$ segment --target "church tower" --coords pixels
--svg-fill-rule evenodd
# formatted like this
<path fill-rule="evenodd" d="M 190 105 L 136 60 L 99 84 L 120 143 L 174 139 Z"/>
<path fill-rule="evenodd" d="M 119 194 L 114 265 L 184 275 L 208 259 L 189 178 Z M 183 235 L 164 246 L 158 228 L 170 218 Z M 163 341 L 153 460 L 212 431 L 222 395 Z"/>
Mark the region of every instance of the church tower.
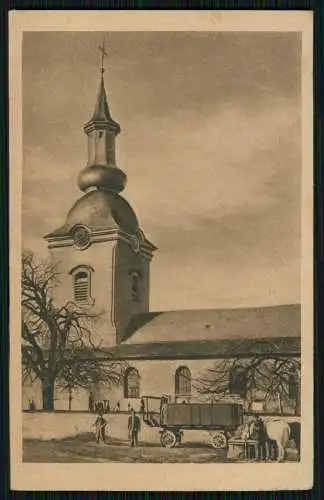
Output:
<path fill-rule="evenodd" d="M 111 346 L 123 340 L 127 334 L 127 328 L 133 315 L 149 311 L 150 260 L 156 247 L 148 241 L 140 228 L 138 220 L 131 206 L 120 194 L 124 190 L 127 179 L 126 174 L 116 166 L 115 144 L 117 135 L 121 132 L 119 124 L 112 118 L 108 104 L 104 81 L 104 69 L 102 63 L 98 96 L 92 117 L 84 126 L 84 131 L 87 136 L 88 146 L 88 159 L 86 167 L 78 174 L 78 186 L 85 194 L 77 200 L 69 212 L 63 225 L 45 237 L 47 241 L 53 262 L 58 264 L 61 274 L 56 298 L 58 302 L 73 301 L 82 307 L 90 309 L 92 313 L 100 314 L 99 329 L 96 340 L 100 340 L 103 346 Z M 104 45 L 101 49 L 104 58 Z"/>

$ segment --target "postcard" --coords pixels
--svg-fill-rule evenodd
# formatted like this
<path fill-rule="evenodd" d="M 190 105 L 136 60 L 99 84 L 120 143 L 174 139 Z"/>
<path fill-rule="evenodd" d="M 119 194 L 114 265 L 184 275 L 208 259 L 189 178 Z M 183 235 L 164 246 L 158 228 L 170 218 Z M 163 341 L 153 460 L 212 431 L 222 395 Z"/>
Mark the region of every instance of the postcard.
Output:
<path fill-rule="evenodd" d="M 197 491 L 308 489 L 313 482 L 313 195 L 312 12 L 287 11 L 11 11 L 10 20 L 10 398 L 11 487 L 16 490 Z"/>

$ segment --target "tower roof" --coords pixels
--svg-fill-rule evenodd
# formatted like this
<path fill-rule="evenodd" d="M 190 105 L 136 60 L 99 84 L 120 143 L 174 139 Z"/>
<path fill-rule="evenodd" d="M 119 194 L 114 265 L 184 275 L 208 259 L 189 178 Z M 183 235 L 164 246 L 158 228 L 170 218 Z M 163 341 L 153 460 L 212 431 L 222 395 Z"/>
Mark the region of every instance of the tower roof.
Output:
<path fill-rule="evenodd" d="M 109 121 L 112 119 L 110 113 L 109 107 L 108 105 L 106 92 L 104 84 L 103 72 L 101 70 L 101 78 L 99 90 L 96 104 L 94 112 L 91 121 Z"/>
<path fill-rule="evenodd" d="M 77 200 L 69 212 L 65 222 L 61 227 L 45 237 L 61 236 L 65 236 L 69 234 L 77 224 L 85 225 L 92 231 L 104 230 L 118 228 L 130 234 L 136 234 L 139 228 L 139 224 L 135 213 L 130 205 L 126 200 L 116 193 L 109 192 L 101 190 L 95 190 L 88 193 L 81 198 Z"/>
<path fill-rule="evenodd" d="M 111 128 L 117 135 L 120 131 L 120 127 L 118 123 L 113 120 L 110 113 L 104 81 L 103 72 L 104 74 L 104 69 L 102 68 L 100 69 L 101 75 L 99 89 L 96 103 L 94 111 L 92 116 L 90 120 L 85 124 L 84 128 L 85 132 L 86 132 L 93 128 L 96 128 L 96 125 L 100 127 L 101 125 L 105 125 L 105 128 Z"/>

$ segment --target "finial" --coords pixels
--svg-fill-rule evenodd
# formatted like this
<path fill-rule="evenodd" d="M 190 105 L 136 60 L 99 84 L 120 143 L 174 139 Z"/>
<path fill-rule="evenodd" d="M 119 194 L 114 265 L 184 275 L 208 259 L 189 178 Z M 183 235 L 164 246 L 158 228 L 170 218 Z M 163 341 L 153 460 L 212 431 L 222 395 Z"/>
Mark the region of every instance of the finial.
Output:
<path fill-rule="evenodd" d="M 99 45 L 99 49 L 101 53 L 101 65 L 100 72 L 103 74 L 105 70 L 104 67 L 104 58 L 108 56 L 107 52 L 105 50 L 105 42 L 103 39 L 102 45 Z"/>

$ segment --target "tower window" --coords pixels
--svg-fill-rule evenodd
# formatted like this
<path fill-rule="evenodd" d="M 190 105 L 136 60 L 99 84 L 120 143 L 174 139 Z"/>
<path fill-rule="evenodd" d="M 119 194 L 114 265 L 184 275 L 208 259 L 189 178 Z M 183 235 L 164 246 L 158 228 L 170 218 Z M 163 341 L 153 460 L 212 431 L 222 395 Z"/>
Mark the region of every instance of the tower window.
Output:
<path fill-rule="evenodd" d="M 80 304 L 88 304 L 91 298 L 91 274 L 94 270 L 88 266 L 78 266 L 69 272 L 72 276 L 73 298 L 74 301 Z"/>
<path fill-rule="evenodd" d="M 124 397 L 127 398 L 139 398 L 140 396 L 140 377 L 138 371 L 134 368 L 129 368 L 126 372 L 125 376 L 124 385 Z"/>
<path fill-rule="evenodd" d="M 180 396 L 187 396 L 191 394 L 191 373 L 188 367 L 184 366 L 180 366 L 176 371 L 175 376 L 175 394 Z"/>
<path fill-rule="evenodd" d="M 89 278 L 88 273 L 80 271 L 82 272 L 77 273 L 74 278 L 74 299 L 78 302 L 87 302 L 89 298 Z"/>
<path fill-rule="evenodd" d="M 140 300 L 140 278 L 139 274 L 136 271 L 132 271 L 130 275 L 131 281 L 130 286 L 131 288 L 130 293 L 130 297 L 132 302 L 139 302 Z"/>

